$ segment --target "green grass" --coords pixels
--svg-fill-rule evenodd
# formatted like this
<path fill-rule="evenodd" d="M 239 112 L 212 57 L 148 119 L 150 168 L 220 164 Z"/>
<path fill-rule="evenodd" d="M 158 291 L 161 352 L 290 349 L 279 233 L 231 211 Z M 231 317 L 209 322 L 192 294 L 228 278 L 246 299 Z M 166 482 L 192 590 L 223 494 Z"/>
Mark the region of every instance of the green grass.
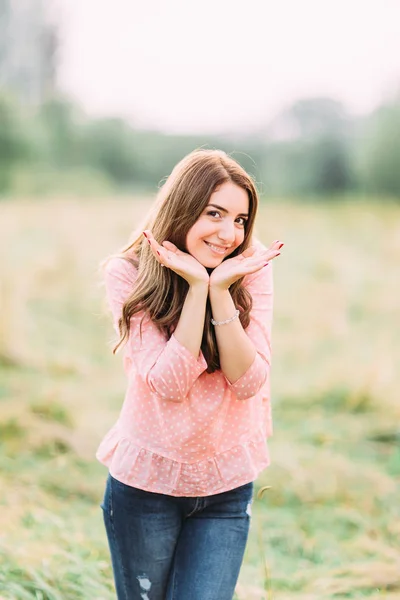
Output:
<path fill-rule="evenodd" d="M 257 489 L 268 486 L 261 499 L 255 498 L 250 536 L 237 590 L 237 600 L 329 600 L 351 599 L 398 600 L 400 596 L 400 444 L 399 371 L 400 363 L 398 275 L 400 248 L 400 206 L 377 201 L 368 203 L 293 204 L 283 201 L 262 205 L 258 229 L 262 240 L 282 239 L 286 244 L 275 266 L 272 391 L 275 435 L 270 441 L 272 464 L 257 481 Z M 95 461 L 94 454 L 101 437 L 116 419 L 126 387 L 120 359 L 111 355 L 112 332 L 96 267 L 104 256 L 122 246 L 147 203 L 127 199 L 57 200 L 40 202 L 18 200 L 1 205 L 0 368 L 0 598 L 16 600 L 111 600 L 115 595 L 100 505 L 107 471 Z"/>

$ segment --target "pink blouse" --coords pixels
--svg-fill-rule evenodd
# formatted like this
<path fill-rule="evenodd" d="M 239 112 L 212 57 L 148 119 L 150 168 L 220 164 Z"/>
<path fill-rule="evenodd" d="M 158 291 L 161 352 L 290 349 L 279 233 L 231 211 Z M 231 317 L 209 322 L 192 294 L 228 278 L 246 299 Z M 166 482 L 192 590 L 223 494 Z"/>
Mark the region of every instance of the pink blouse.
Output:
<path fill-rule="evenodd" d="M 273 293 L 272 266 L 269 264 L 256 273 L 245 277 L 244 284 L 252 296 L 253 304 L 250 323 L 245 331 L 257 349 L 256 358 L 244 375 L 231 384 L 220 370 L 210 374 L 206 372 L 207 364 L 201 352 L 197 360 L 173 335 L 167 340 L 146 314 L 142 323 L 142 337 L 138 331 L 144 313 L 138 313 L 132 318 L 129 339 L 124 348 L 124 367 L 128 381 L 126 394 L 118 420 L 101 442 L 96 454 L 99 461 L 108 467 L 112 476 L 125 484 L 149 491 L 175 496 L 206 496 L 229 490 L 254 480 L 269 463 L 267 439 L 272 433 L 269 381 L 271 354 L 271 330 Z M 112 258 L 107 265 L 105 275 L 107 297 L 116 330 L 123 305 L 135 284 L 136 270 L 129 262 L 121 258 Z"/>

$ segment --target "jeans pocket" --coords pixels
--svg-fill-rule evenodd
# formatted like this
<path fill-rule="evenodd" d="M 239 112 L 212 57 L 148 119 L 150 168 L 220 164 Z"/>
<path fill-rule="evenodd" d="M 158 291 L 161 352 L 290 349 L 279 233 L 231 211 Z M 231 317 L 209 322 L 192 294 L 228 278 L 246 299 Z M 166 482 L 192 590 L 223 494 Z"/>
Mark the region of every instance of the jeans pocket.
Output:
<path fill-rule="evenodd" d="M 242 515 L 247 517 L 251 517 L 251 510 L 253 498 L 253 490 L 254 486 L 253 482 L 250 482 L 232 490 L 227 494 L 230 494 L 229 498 L 231 498 L 233 502 L 233 506 L 236 506 L 236 508 Z"/>

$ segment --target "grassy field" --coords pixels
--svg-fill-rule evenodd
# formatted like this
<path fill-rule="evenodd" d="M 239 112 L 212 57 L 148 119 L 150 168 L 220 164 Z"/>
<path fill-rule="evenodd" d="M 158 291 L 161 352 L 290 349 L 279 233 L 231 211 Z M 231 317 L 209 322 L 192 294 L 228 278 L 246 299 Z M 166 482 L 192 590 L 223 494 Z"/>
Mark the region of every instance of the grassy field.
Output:
<path fill-rule="evenodd" d="M 400 205 L 376 201 L 369 203 L 292 204 L 288 202 L 265 203 L 260 212 L 258 234 L 264 242 L 281 239 L 286 245 L 275 265 L 275 302 L 272 391 L 275 435 L 270 441 L 273 464 L 257 482 L 257 488 L 272 486 L 254 504 L 250 538 L 237 590 L 237 600 L 400 599 L 400 337 L 399 267 L 400 249 Z M 123 397 L 125 382 L 120 359 L 111 355 L 113 333 L 105 307 L 98 269 L 99 260 L 123 245 L 146 207 L 145 202 L 127 199 L 91 200 L 60 199 L 38 203 L 22 200 L 0 204 L 0 491 L 0 598 L 18 600 L 110 600 L 115 597 L 108 551 L 100 507 L 107 470 L 95 461 L 94 452 L 102 436 L 116 419 Z"/>

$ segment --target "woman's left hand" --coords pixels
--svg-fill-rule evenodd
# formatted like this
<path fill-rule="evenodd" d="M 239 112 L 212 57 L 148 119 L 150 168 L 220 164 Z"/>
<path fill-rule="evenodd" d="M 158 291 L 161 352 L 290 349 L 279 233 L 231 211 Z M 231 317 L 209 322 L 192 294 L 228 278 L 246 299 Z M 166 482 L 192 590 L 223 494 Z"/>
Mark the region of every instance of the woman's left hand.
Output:
<path fill-rule="evenodd" d="M 227 289 L 237 280 L 246 275 L 256 272 L 268 264 L 269 261 L 280 255 L 280 249 L 284 244 L 278 240 L 271 244 L 269 248 L 260 252 L 256 252 L 256 248 L 252 246 L 247 249 L 241 254 L 232 258 L 227 259 L 214 269 L 210 277 L 210 287 L 221 289 Z"/>

